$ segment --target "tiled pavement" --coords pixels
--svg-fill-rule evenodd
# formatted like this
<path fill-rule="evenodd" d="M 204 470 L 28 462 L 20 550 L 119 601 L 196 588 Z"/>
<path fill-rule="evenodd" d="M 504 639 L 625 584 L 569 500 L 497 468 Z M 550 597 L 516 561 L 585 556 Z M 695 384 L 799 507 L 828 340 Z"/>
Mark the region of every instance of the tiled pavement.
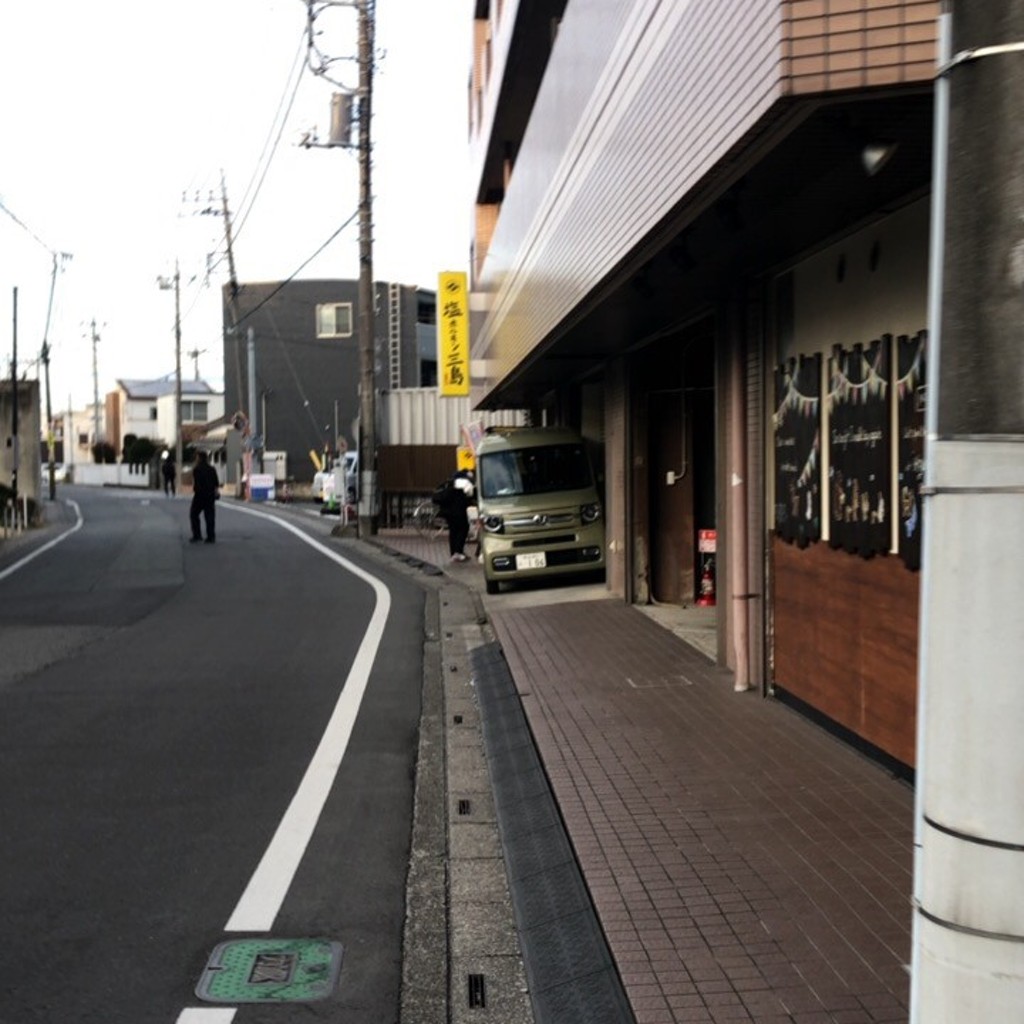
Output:
<path fill-rule="evenodd" d="M 913 801 L 911 788 L 784 706 L 753 693 L 733 693 L 731 677 L 674 632 L 594 588 L 567 587 L 485 597 L 483 603 L 508 663 L 582 871 L 638 1024 L 753 1021 L 762 1024 L 880 1024 L 908 1019 Z M 382 543 L 439 565 L 470 587 L 482 589 L 481 569 L 472 563 L 447 566 L 444 542 L 384 533 Z"/>

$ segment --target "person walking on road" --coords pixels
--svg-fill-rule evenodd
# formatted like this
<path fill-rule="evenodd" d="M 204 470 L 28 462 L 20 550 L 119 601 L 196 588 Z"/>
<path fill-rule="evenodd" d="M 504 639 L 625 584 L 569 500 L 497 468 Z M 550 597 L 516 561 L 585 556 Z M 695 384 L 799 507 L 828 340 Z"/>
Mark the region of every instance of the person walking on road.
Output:
<path fill-rule="evenodd" d="M 207 452 L 200 450 L 197 455 L 197 461 L 193 471 L 193 498 L 190 508 L 191 542 L 195 543 L 203 540 L 200 529 L 200 513 L 205 521 L 206 535 L 205 542 L 211 544 L 215 542 L 215 503 L 219 495 L 219 479 L 215 469 L 209 464 Z"/>
<path fill-rule="evenodd" d="M 170 458 L 166 451 L 163 456 L 161 468 L 163 479 L 164 493 L 168 496 L 174 496 L 176 492 L 176 468 L 174 463 Z"/>

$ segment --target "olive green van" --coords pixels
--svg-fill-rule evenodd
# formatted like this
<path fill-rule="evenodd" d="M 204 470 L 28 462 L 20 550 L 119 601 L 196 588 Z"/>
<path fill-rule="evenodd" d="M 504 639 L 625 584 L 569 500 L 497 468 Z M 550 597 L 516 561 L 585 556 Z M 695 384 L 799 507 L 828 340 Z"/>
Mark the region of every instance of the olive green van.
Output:
<path fill-rule="evenodd" d="M 476 464 L 480 546 L 487 592 L 496 594 L 502 581 L 519 581 L 584 573 L 601 573 L 605 567 L 605 524 L 592 470 L 582 438 L 576 432 L 563 428 L 490 427 L 476 448 Z"/>

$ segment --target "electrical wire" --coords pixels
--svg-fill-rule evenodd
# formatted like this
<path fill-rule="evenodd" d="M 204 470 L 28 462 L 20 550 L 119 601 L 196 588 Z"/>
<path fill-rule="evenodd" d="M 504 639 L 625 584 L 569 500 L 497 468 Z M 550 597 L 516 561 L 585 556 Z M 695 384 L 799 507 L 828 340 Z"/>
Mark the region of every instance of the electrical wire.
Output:
<path fill-rule="evenodd" d="M 322 439 L 320 427 L 320 421 L 315 415 L 308 397 L 291 357 L 288 347 L 279 330 L 272 311 L 268 310 L 266 314 L 270 322 L 275 338 L 278 342 L 280 353 L 284 359 L 292 378 L 312 427 L 312 437 L 315 443 L 319 444 Z"/>
<path fill-rule="evenodd" d="M 278 148 L 301 83 L 304 64 L 305 28 L 300 35 L 298 47 L 273 119 L 264 142 L 262 150 L 239 205 L 239 213 L 233 225 L 235 242 L 253 209 Z M 227 257 L 222 253 L 207 268 L 207 277 L 217 269 Z"/>
<path fill-rule="evenodd" d="M 53 256 L 57 255 L 53 249 L 40 239 L 38 235 L 19 218 L 0 200 L 0 209 L 5 213 L 35 241 Z"/>
<path fill-rule="evenodd" d="M 288 284 L 295 279 L 300 272 L 311 262 L 324 251 L 337 236 L 356 219 L 359 214 L 358 208 L 353 214 L 336 229 L 320 247 L 316 250 L 288 277 L 282 281 L 255 306 L 240 317 L 234 327 L 238 327 L 264 306 Z M 244 283 L 240 291 L 244 291 Z"/>
<path fill-rule="evenodd" d="M 276 113 L 254 172 L 239 204 L 239 214 L 236 219 L 234 236 L 236 241 L 254 206 L 279 145 L 284 129 L 293 106 L 302 80 L 304 39 L 305 31 L 300 34 L 299 43 L 290 73 Z M 291 94 L 285 103 L 289 83 L 293 79 Z M 270 146 L 270 138 L 274 134 L 272 146 Z M 276 124 L 277 130 L 275 136 L 273 131 Z M 263 165 L 262 174 L 258 169 Z M 268 145 L 271 150 L 267 156 Z"/>

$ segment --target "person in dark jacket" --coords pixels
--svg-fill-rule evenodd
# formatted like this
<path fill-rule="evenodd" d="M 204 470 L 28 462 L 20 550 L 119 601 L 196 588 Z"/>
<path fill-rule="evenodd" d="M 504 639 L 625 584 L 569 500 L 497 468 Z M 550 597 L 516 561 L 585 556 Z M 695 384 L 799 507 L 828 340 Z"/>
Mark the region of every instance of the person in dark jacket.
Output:
<path fill-rule="evenodd" d="M 176 492 L 176 470 L 175 465 L 167 453 L 164 453 L 161 469 L 164 483 L 164 491 L 167 496 L 174 496 Z"/>
<path fill-rule="evenodd" d="M 470 527 L 468 509 L 473 502 L 474 486 L 472 475 L 467 472 L 461 471 L 456 473 L 440 493 L 438 500 L 439 511 L 448 523 L 450 558 L 454 562 L 463 562 L 469 560 L 464 550 Z"/>
<path fill-rule="evenodd" d="M 193 497 L 190 508 L 190 521 L 192 534 L 191 541 L 195 543 L 203 540 L 200 529 L 200 513 L 205 520 L 206 536 L 206 543 L 215 543 L 215 503 L 219 495 L 219 479 L 215 469 L 210 465 L 206 451 L 198 451 L 197 461 L 193 471 Z"/>

